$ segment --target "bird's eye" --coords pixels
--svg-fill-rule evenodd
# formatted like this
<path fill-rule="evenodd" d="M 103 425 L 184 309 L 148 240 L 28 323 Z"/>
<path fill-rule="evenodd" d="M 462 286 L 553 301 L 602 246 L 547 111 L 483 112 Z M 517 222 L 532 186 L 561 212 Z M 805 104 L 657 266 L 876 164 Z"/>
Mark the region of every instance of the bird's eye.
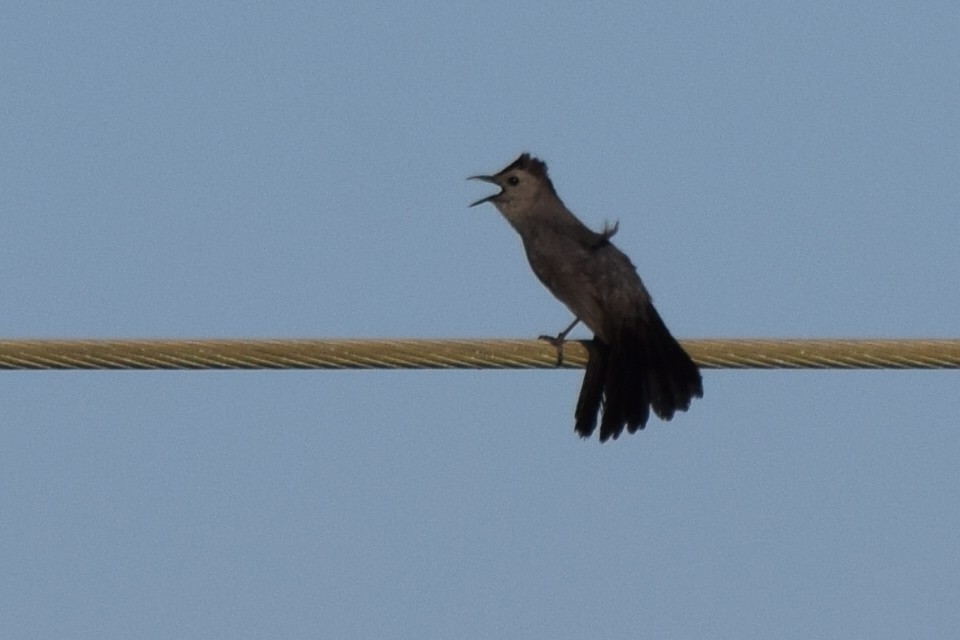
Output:
<path fill-rule="evenodd" d="M 516 186 L 519 182 L 519 178 L 515 176 L 511 176 L 508 180 L 508 184 L 512 186 Z"/>

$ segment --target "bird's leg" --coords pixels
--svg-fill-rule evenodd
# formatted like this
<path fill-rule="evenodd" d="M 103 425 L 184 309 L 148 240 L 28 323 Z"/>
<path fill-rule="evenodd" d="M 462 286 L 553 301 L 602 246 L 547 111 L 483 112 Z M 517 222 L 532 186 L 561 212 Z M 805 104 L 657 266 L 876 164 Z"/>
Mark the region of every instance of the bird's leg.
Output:
<path fill-rule="evenodd" d="M 542 340 L 547 342 L 554 346 L 557 350 L 557 367 L 561 366 L 563 362 L 563 345 L 569 332 L 580 322 L 580 318 L 575 318 L 573 322 L 555 337 L 547 335 L 542 335 L 538 336 L 538 340 Z"/>

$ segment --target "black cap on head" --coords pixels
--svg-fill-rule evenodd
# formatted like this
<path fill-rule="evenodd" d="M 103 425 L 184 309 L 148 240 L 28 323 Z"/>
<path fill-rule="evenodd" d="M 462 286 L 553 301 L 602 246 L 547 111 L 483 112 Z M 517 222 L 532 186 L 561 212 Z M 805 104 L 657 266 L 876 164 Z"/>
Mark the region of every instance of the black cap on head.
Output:
<path fill-rule="evenodd" d="M 528 153 L 524 152 L 512 163 L 497 174 L 498 175 L 508 172 L 514 169 L 524 169 L 535 175 L 547 177 L 547 166 L 544 162 L 537 158 L 533 157 Z"/>

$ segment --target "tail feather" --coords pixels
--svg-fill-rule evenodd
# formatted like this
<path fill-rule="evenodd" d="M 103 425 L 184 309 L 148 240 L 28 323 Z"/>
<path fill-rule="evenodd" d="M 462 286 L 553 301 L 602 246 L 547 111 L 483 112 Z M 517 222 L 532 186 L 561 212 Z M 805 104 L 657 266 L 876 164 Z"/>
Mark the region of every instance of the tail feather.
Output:
<path fill-rule="evenodd" d="M 627 381 L 626 360 L 621 350 L 612 349 L 605 374 L 603 413 L 600 429 L 600 441 L 604 442 L 612 437 L 616 439 L 622 431 L 628 411 L 627 404 L 630 399 L 630 391 L 627 387 Z"/>
<path fill-rule="evenodd" d="M 595 337 L 591 342 L 585 343 L 588 350 L 588 360 L 575 413 L 576 426 L 575 430 L 582 438 L 589 438 L 595 430 L 598 414 L 601 408 L 608 366 L 610 347 Z"/>
<path fill-rule="evenodd" d="M 641 334 L 635 331 L 624 331 L 621 337 L 623 359 L 621 371 L 617 374 L 622 380 L 625 408 L 623 419 L 617 429 L 621 432 L 625 421 L 628 433 L 634 433 L 638 430 L 644 428 L 649 417 L 650 400 L 657 389 L 653 386 L 646 384 L 647 372 L 650 368 L 650 361 L 647 350 L 639 340 Z"/>
<path fill-rule="evenodd" d="M 677 411 L 687 411 L 693 397 L 703 397 L 702 380 L 697 366 L 670 333 L 654 308 L 649 306 L 643 320 L 622 327 L 608 344 L 595 337 L 588 345 L 589 357 L 576 410 L 576 432 L 586 438 L 593 434 L 601 407 L 600 440 L 617 439 L 626 427 L 629 434 L 644 428 L 649 418 L 650 409 L 663 420 L 670 420 Z"/>
<path fill-rule="evenodd" d="M 657 416 L 664 420 L 670 420 L 677 411 L 687 411 L 693 398 L 703 396 L 702 379 L 695 363 L 671 334 L 656 311 L 651 307 L 650 324 L 653 330 L 649 333 L 654 337 L 649 342 L 649 351 L 653 354 L 651 372 L 658 380 L 659 393 L 651 396 L 652 407 Z"/>

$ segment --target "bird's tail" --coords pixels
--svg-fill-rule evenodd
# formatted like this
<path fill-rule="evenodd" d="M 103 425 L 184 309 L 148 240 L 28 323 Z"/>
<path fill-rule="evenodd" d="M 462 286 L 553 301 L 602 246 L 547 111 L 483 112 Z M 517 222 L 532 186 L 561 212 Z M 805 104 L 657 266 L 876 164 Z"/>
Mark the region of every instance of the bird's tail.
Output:
<path fill-rule="evenodd" d="M 589 357 L 576 410 L 576 432 L 583 437 L 589 437 L 595 429 L 599 410 L 604 407 L 600 428 L 600 440 L 616 439 L 625 429 L 631 434 L 645 427 L 651 408 L 662 420 L 670 420 L 677 411 L 687 411 L 693 397 L 703 397 L 702 380 L 697 366 L 670 333 L 654 308 L 649 306 L 642 321 L 624 326 L 612 337 L 611 344 L 606 344 L 595 337 L 588 345 Z"/>

